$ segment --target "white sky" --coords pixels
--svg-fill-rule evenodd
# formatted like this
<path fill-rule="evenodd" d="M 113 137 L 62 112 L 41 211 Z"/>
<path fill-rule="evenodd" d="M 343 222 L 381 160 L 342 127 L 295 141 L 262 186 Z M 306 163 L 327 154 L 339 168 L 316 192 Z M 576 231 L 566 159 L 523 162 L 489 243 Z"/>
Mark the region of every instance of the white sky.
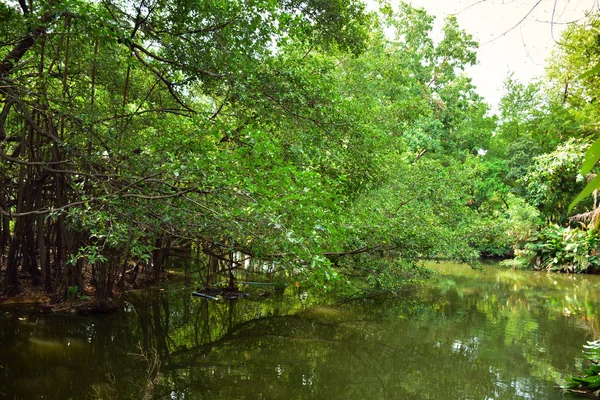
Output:
<path fill-rule="evenodd" d="M 543 75 L 545 60 L 550 57 L 553 46 L 568 22 L 583 18 L 588 10 L 597 9 L 599 0 L 408 0 L 413 6 L 425 8 L 429 14 L 436 16 L 436 26 L 434 30 L 439 32 L 446 16 L 455 13 L 461 27 L 473 36 L 480 44 L 478 55 L 479 64 L 466 71 L 478 89 L 495 110 L 502 94 L 503 83 L 509 72 L 514 72 L 516 78 L 522 81 L 527 81 Z M 399 0 L 389 0 L 393 6 Z M 514 27 L 510 32 L 504 33 Z"/>

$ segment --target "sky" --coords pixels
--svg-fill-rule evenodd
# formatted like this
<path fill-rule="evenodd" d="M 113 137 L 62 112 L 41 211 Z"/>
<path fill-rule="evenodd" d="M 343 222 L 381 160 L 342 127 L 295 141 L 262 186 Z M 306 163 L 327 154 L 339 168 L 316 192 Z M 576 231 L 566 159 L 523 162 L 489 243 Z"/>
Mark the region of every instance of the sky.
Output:
<path fill-rule="evenodd" d="M 478 53 L 479 64 L 469 68 L 466 73 L 471 77 L 479 92 L 495 110 L 503 92 L 503 82 L 511 71 L 517 79 L 525 82 L 543 76 L 545 62 L 551 55 L 552 49 L 560 38 L 561 32 L 567 27 L 567 23 L 584 18 L 587 11 L 591 9 L 598 9 L 600 0 L 413 0 L 408 2 L 417 7 L 425 8 L 428 13 L 437 17 L 434 30 L 439 32 L 446 16 L 452 14 L 456 15 L 461 27 L 473 36 L 481 44 Z M 399 1 L 389 0 L 392 5 Z"/>

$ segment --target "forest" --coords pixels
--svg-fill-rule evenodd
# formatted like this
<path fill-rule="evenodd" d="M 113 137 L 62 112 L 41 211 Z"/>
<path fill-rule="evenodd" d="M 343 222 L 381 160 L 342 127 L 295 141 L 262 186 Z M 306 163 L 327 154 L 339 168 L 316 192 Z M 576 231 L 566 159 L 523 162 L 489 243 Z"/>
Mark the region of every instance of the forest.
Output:
<path fill-rule="evenodd" d="M 19 0 L 0 3 L 0 277 L 3 297 L 19 294 L 26 285 L 48 292 L 57 303 L 71 296 L 91 296 L 104 305 L 128 284 L 161 280 L 171 249 L 187 249 L 218 268 L 231 272 L 249 259 L 259 260 L 303 283 L 323 288 L 356 279 L 377 288 L 392 289 L 419 274 L 417 261 L 432 258 L 477 263 L 480 257 L 502 257 L 512 267 L 569 272 L 597 272 L 600 265 L 599 203 L 593 185 L 599 106 L 597 94 L 600 83 L 599 15 L 567 27 L 547 64 L 546 75 L 533 82 L 521 82 L 509 74 L 498 110 L 492 110 L 464 70 L 477 62 L 477 43 L 452 15 L 445 20 L 441 39 L 432 39 L 434 17 L 406 3 L 371 11 L 359 0 L 247 0 L 243 1 L 149 0 Z"/>

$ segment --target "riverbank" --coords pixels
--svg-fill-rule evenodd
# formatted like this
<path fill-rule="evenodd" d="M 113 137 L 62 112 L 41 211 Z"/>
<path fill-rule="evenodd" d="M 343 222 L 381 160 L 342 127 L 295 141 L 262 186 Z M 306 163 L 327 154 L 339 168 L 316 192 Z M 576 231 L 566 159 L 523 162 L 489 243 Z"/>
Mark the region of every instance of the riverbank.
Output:
<path fill-rule="evenodd" d="M 120 298 L 130 290 L 147 287 L 155 284 L 141 276 L 134 281 L 123 279 L 121 284 L 114 288 L 112 295 L 109 299 L 99 300 L 96 295 L 96 289 L 91 284 L 87 284 L 82 292 L 77 293 L 76 287 L 71 288 L 63 287 L 64 293 L 59 293 L 61 289 L 46 290 L 40 285 L 33 285 L 31 276 L 19 270 L 19 286 L 15 295 L 9 297 L 5 294 L 0 296 L 0 307 L 17 307 L 47 313 L 65 313 L 72 314 L 76 313 L 86 315 L 100 313 L 111 313 L 120 310 Z M 0 265 L 0 283 L 5 281 L 5 265 Z M 85 272 L 85 282 L 91 282 L 90 272 Z M 163 278 L 168 279 L 168 273 Z"/>

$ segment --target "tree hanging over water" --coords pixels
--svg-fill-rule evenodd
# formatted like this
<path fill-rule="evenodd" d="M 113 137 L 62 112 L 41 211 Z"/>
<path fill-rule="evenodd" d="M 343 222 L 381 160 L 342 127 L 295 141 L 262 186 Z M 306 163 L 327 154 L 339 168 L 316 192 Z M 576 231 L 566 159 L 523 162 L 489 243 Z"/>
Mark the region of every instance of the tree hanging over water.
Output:
<path fill-rule="evenodd" d="M 477 176 L 481 149 L 487 147 L 495 122 L 463 69 L 475 61 L 476 42 L 450 17 L 446 21 L 441 42 L 432 41 L 433 17 L 404 3 L 398 10 L 383 8 L 380 13 L 367 13 L 360 1 L 283 1 L 56 1 L 11 2 L 0 5 L 0 82 L 0 180 L 0 250 L 5 258 L 3 285 L 5 294 L 19 291 L 19 271 L 60 298 L 75 286 L 81 294 L 91 283 L 99 299 L 106 299 L 126 277 L 126 273 L 143 265 L 150 278 L 159 279 L 172 246 L 193 244 L 198 251 L 234 265 L 234 251 L 265 260 L 275 260 L 288 270 L 324 285 L 341 268 L 340 254 L 392 253 L 409 263 L 419 257 L 452 257 L 471 260 L 477 253 L 472 229 L 485 230 L 491 220 L 482 218 L 482 191 Z M 377 279 L 384 271 L 369 272 Z"/>

